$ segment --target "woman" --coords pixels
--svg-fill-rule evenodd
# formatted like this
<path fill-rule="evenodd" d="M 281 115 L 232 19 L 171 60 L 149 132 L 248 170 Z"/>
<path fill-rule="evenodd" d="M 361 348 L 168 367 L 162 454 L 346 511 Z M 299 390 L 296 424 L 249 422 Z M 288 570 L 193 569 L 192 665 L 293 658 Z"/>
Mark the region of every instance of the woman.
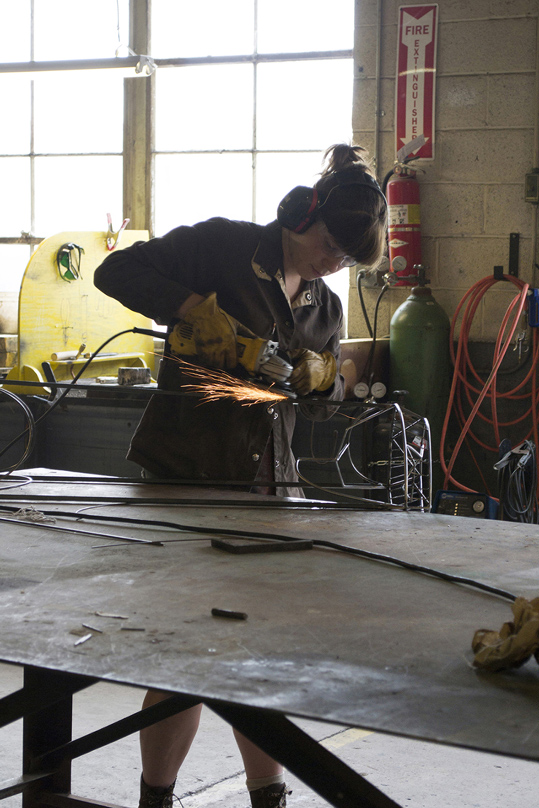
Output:
<path fill-rule="evenodd" d="M 362 157 L 363 148 L 339 143 L 326 151 L 326 166 L 314 188 L 296 187 L 279 204 L 277 220 L 265 226 L 217 218 L 188 227 L 179 227 L 164 236 L 112 253 L 95 272 L 95 286 L 130 308 L 168 326 L 168 340 L 159 376 L 159 387 L 174 391 L 194 381 L 174 356 L 181 352 L 176 339 L 178 321 L 192 325 L 197 352 L 197 364 L 232 370 L 237 364 L 236 332 L 245 328 L 264 339 L 273 340 L 291 357 L 294 368 L 288 380 L 293 390 L 303 399 L 298 406 L 312 420 L 328 419 L 335 408 L 319 406 L 320 396 L 330 402 L 342 398 L 343 382 L 337 371 L 343 314 L 340 301 L 321 279 L 351 265 L 375 266 L 383 254 L 387 218 L 387 202 Z M 255 484 L 255 490 L 301 497 L 290 447 L 296 414 L 291 401 L 247 406 L 228 400 L 201 405 L 191 397 L 156 395 L 151 399 L 132 440 L 128 456 L 152 476 L 190 481 L 222 481 L 239 484 Z M 200 715 L 200 704 L 141 732 L 142 764 L 141 808 L 170 808 L 175 778 L 196 733 Z M 235 730 L 247 777 L 247 784 L 253 808 L 284 808 L 287 792 L 281 766 Z M 158 702 L 168 695 L 151 690 L 145 697 L 144 708 Z M 309 404 L 310 394 L 316 394 L 317 403 Z"/>

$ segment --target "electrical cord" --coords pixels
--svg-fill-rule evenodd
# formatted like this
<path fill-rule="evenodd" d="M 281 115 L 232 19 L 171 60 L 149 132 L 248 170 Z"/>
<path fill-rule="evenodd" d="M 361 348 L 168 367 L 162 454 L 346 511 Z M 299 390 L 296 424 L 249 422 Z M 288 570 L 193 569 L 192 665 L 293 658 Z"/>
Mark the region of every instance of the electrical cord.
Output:
<path fill-rule="evenodd" d="M 366 382 L 370 390 L 372 382 L 372 368 L 377 338 L 378 316 L 381 300 L 391 285 L 387 281 L 383 286 L 376 300 L 371 338 L 372 339 L 366 361 L 362 371 L 358 376 L 358 380 L 366 379 Z"/>
<path fill-rule="evenodd" d="M 313 539 L 313 546 L 325 548 L 397 566 L 412 571 L 421 573 L 450 582 L 468 586 L 498 597 L 514 602 L 518 596 L 505 590 L 472 579 L 454 575 L 425 566 L 405 561 L 394 557 L 325 540 Z M 114 522 L 168 528 L 179 531 L 201 534 L 249 538 L 265 539 L 275 541 L 292 542 L 302 540 L 294 536 L 254 531 L 246 531 L 221 528 L 202 527 L 194 525 L 187 525 L 169 521 L 97 514 L 92 514 L 89 519 L 93 521 Z M 83 517 L 78 513 L 53 510 L 40 512 L 46 516 L 74 518 L 79 520 Z M 2 505 L 0 511 L 17 512 L 19 508 Z M 184 540 L 178 539 L 162 539 L 163 544 Z"/>
<path fill-rule="evenodd" d="M 528 374 L 513 390 L 502 394 L 496 390 L 496 379 L 501 364 L 510 344 L 527 301 L 528 285 L 513 276 L 504 275 L 500 280 L 512 283 L 518 288 L 518 293 L 509 305 L 502 321 L 496 341 L 492 368 L 487 379 L 483 381 L 473 366 L 468 351 L 468 342 L 474 316 L 485 294 L 499 279 L 491 275 L 479 281 L 470 288 L 459 303 L 452 320 L 450 332 L 450 345 L 451 357 L 455 368 L 441 436 L 440 459 L 445 476 L 444 487 L 450 482 L 461 490 L 472 492 L 470 488 L 457 481 L 452 475 L 454 465 L 463 443 L 468 435 L 479 445 L 488 450 L 498 452 L 500 441 L 500 426 L 511 426 L 523 420 L 527 415 L 531 415 L 533 420 L 532 430 L 537 433 L 535 381 L 537 358 L 535 354 Z M 532 402 L 528 411 L 511 422 L 500 423 L 497 411 L 497 399 L 506 398 L 519 400 L 527 396 L 519 391 L 532 378 Z M 453 411 L 463 426 L 448 463 L 445 458 L 445 446 L 450 416 Z M 472 421 L 477 416 L 492 426 L 496 445 L 490 446 L 481 441 L 471 430 Z M 456 356 L 454 350 L 454 336 L 460 311 L 464 310 L 459 336 Z M 490 418 L 478 411 L 487 395 L 491 404 L 492 414 Z M 539 345 L 534 331 L 534 354 L 539 352 Z M 471 408 L 469 415 L 465 414 L 463 396 Z"/>
<path fill-rule="evenodd" d="M 499 503 L 503 519 L 510 521 L 531 524 L 537 523 L 537 473 L 536 450 L 535 444 L 530 441 L 526 441 L 508 453 L 495 465 L 498 473 Z"/>
<path fill-rule="evenodd" d="M 7 472 L 6 476 L 9 475 L 10 484 L 4 486 L 0 486 L 0 492 L 14 488 L 18 488 L 29 484 L 33 482 L 32 478 L 28 476 L 20 476 L 14 477 L 11 472 Z M 1 476 L 0 474 L 0 479 L 2 479 Z"/>

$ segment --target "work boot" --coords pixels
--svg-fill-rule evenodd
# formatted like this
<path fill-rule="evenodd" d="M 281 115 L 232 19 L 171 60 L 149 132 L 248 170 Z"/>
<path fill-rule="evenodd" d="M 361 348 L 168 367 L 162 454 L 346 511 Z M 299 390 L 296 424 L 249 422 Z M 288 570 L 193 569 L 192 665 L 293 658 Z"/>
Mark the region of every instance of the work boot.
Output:
<path fill-rule="evenodd" d="M 283 782 L 266 786 L 249 792 L 251 800 L 252 808 L 286 808 L 286 796 L 292 793 Z"/>
<path fill-rule="evenodd" d="M 172 808 L 173 800 L 173 792 L 176 780 L 167 789 L 159 788 L 154 788 L 147 785 L 141 775 L 141 784 L 139 808 Z"/>

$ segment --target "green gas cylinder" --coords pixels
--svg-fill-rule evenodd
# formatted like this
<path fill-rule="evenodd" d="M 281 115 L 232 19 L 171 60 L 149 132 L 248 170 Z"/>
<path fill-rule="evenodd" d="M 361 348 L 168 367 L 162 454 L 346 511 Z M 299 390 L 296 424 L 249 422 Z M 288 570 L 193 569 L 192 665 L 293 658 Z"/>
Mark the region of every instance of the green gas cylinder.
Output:
<path fill-rule="evenodd" d="M 411 295 L 397 308 L 390 322 L 390 390 L 408 390 L 403 403 L 405 408 L 428 419 L 431 428 L 432 452 L 435 469 L 439 469 L 439 446 L 449 394 L 451 371 L 449 344 L 450 322 L 444 310 L 435 300 L 430 289 L 425 286 L 412 287 Z M 435 484 L 439 484 L 439 474 L 435 474 Z"/>

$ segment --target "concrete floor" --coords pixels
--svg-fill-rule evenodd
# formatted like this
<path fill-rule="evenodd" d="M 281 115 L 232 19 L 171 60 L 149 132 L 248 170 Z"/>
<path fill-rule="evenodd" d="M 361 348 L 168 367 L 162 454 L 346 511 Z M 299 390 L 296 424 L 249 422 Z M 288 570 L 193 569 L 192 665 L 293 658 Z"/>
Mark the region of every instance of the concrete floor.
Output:
<path fill-rule="evenodd" d="M 539 764 L 399 738 L 317 722 L 298 720 L 297 724 L 405 808 L 539 808 Z M 176 790 L 178 808 L 246 808 L 249 802 L 245 789 L 241 760 L 228 725 L 209 711 L 205 711 L 199 732 L 178 780 Z M 73 762 L 73 793 L 92 799 L 136 808 L 138 801 L 138 783 L 140 775 L 138 741 L 136 737 L 131 737 Z M 74 737 L 84 734 L 139 709 L 143 693 L 136 689 L 101 683 L 75 697 Z M 20 776 L 21 721 L 0 730 L 0 782 Z M 287 776 L 287 783 L 294 791 L 288 802 L 290 808 L 318 808 L 329 805 L 292 776 Z M 19 688 L 22 682 L 22 671 L 14 666 L 0 665 L 0 697 Z M 4 800 L 2 808 L 19 808 L 22 799 L 18 796 Z"/>

